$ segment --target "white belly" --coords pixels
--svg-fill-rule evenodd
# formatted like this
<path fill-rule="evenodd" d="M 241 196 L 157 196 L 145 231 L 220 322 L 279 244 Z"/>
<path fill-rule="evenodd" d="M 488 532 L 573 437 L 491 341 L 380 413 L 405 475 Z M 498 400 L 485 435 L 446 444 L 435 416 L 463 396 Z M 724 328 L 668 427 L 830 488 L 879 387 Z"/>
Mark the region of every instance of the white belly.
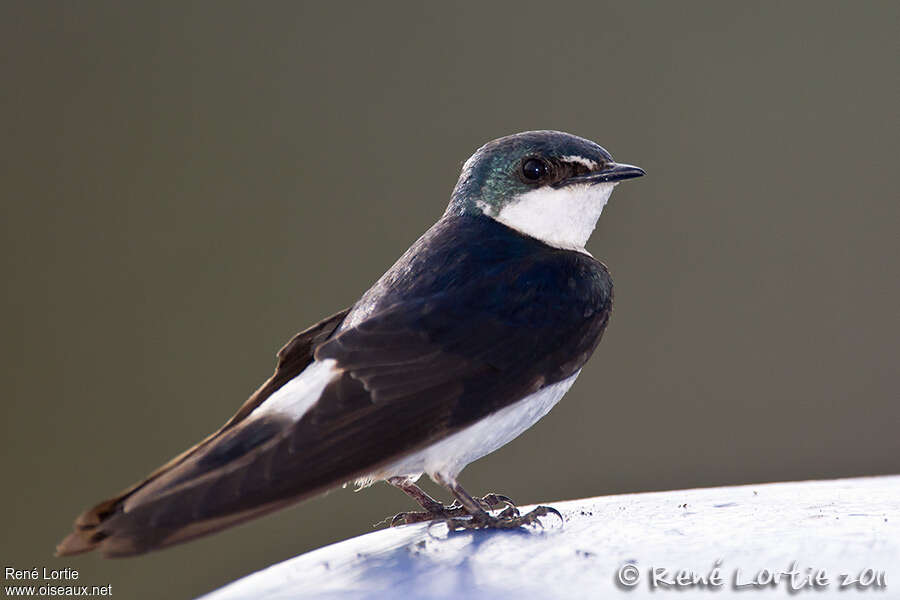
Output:
<path fill-rule="evenodd" d="M 568 378 L 545 388 L 515 403 L 500 410 L 435 444 L 401 460 L 360 481 L 364 484 L 401 475 L 416 480 L 423 472 L 430 475 L 439 474 L 446 480 L 454 480 L 460 471 L 468 464 L 500 448 L 529 428 L 547 413 L 559 401 L 572 385 L 579 374 L 580 370 Z"/>

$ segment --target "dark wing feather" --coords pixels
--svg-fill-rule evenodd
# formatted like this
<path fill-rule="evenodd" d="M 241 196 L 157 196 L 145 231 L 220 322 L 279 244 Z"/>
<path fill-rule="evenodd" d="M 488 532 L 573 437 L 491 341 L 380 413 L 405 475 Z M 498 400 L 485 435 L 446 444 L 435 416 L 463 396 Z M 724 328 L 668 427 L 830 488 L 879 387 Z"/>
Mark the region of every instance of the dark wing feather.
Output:
<path fill-rule="evenodd" d="M 145 478 L 117 495 L 100 503 L 83 513 L 76 519 L 73 532 L 58 545 L 57 554 L 61 556 L 80 553 L 94 549 L 105 537 L 101 530 L 101 524 L 119 511 L 126 500 L 147 485 L 173 470 L 199 451 L 225 436 L 226 432 L 235 427 L 255 408 L 285 383 L 298 375 L 312 361 L 314 349 L 330 337 L 343 321 L 350 309 L 348 308 L 325 319 L 294 336 L 277 354 L 277 365 L 274 373 L 239 409 L 221 428 L 191 448 L 182 453 L 154 471 Z"/>

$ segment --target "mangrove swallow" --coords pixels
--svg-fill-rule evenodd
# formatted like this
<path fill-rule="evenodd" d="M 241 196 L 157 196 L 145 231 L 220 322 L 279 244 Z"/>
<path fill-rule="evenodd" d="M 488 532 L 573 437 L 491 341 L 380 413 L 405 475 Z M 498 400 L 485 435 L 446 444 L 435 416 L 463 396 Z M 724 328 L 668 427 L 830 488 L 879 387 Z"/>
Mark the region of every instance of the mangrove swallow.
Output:
<path fill-rule="evenodd" d="M 492 494 L 475 499 L 456 480 L 463 467 L 510 442 L 548 412 L 571 387 L 600 340 L 611 314 L 613 283 L 605 266 L 584 249 L 612 190 L 620 181 L 645 174 L 639 167 L 616 163 L 605 149 L 588 140 L 557 131 L 532 131 L 500 138 L 481 147 L 465 163 L 445 213 L 356 303 L 296 335 L 278 353 L 276 371 L 219 430 L 130 488 L 84 512 L 56 551 L 63 556 L 99 549 L 105 556 L 129 556 L 165 547 L 205 535 L 310 498 L 350 481 L 364 485 L 383 480 L 412 496 L 423 510 L 396 515 L 393 525 L 443 518 L 450 528 L 519 527 L 555 510 L 542 506 L 522 516 L 507 496 Z M 414 485 L 423 472 L 452 493 L 457 502 L 446 507 Z"/>

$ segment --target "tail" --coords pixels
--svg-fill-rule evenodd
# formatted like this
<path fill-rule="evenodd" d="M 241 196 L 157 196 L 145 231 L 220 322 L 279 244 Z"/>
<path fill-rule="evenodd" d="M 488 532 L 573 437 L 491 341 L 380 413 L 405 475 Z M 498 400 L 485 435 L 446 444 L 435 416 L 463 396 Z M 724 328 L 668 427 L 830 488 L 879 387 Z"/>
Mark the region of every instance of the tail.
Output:
<path fill-rule="evenodd" d="M 105 500 L 81 514 L 74 523 L 74 529 L 56 548 L 56 556 L 68 556 L 99 549 L 107 557 L 125 557 L 159 549 L 217 531 L 275 510 L 305 497 L 304 491 L 315 493 L 316 489 L 298 489 L 293 497 L 267 498 L 265 494 L 253 494 L 254 488 L 259 491 L 259 475 L 252 472 L 268 454 L 267 447 L 276 445 L 285 424 L 272 419 L 255 419 L 228 431 L 213 436 L 154 472 L 144 480 L 115 497 Z"/>
<path fill-rule="evenodd" d="M 331 336 L 347 314 L 346 309 L 299 333 L 279 351 L 276 371 L 244 404 L 224 426 L 201 442 L 170 461 L 133 486 L 85 511 L 76 519 L 73 530 L 57 547 L 56 556 L 68 556 L 98 549 L 107 557 L 131 556 L 185 541 L 222 529 L 267 513 L 325 490 L 334 482 L 324 476 L 309 478 L 290 477 L 292 485 L 288 490 L 272 484 L 273 464 L 280 459 L 295 468 L 302 453 L 298 451 L 298 444 L 288 436 L 291 426 L 271 419 L 247 419 L 251 412 L 288 381 L 294 378 L 310 364 L 315 347 Z M 285 446 L 290 450 L 290 461 L 283 456 Z"/>
<path fill-rule="evenodd" d="M 281 508 L 284 504 L 267 505 L 218 518 L 189 523 L 185 521 L 155 527 L 150 519 L 143 517 L 132 518 L 121 511 L 121 499 L 114 498 L 101 503 L 79 516 L 75 523 L 74 531 L 61 541 L 56 548 L 56 556 L 69 556 L 98 550 L 107 558 L 129 557 L 164 548 L 230 527 Z"/>
<path fill-rule="evenodd" d="M 98 504 L 78 517 L 72 533 L 59 544 L 56 554 L 65 556 L 98 549 L 107 557 L 130 556 L 166 547 L 223 529 L 301 501 L 368 474 L 394 456 L 384 453 L 380 438 L 364 436 L 367 412 L 349 418 L 342 414 L 325 422 L 314 417 L 297 421 L 276 411 L 249 417 L 231 427 L 227 427 L 177 458 L 122 494 Z M 340 398 L 366 405 L 369 411 L 376 410 L 362 384 L 348 374 L 342 374 L 325 390 L 329 395 L 325 410 Z M 380 411 L 381 419 L 388 421 L 393 417 L 391 411 Z"/>

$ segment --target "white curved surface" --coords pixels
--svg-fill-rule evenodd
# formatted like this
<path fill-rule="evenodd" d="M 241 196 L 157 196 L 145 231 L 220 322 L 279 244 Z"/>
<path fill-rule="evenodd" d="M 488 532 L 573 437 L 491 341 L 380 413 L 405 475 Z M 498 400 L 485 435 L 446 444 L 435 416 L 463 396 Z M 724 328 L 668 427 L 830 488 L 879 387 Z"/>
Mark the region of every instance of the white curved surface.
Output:
<path fill-rule="evenodd" d="M 304 554 L 252 574 L 205 596 L 202 600 L 245 600 L 395 598 L 575 599 L 580 598 L 785 598 L 792 597 L 788 575 L 773 587 L 735 589 L 734 580 L 750 584 L 763 568 L 774 572 L 789 570 L 795 560 L 800 584 L 812 570 L 824 570 L 828 582 L 808 597 L 848 599 L 873 592 L 879 598 L 900 598 L 900 476 L 825 481 L 795 482 L 622 495 L 553 503 L 565 516 L 563 527 L 554 517 L 546 517 L 547 530 L 461 532 L 448 535 L 443 524 L 429 528 L 424 524 L 376 531 Z M 682 590 L 650 589 L 651 568 L 667 568 L 671 580 L 679 569 L 692 569 L 697 576 L 709 576 L 718 559 L 722 586 L 689 586 Z M 842 573 L 860 574 L 866 568 L 874 569 L 888 588 L 860 590 L 853 584 L 842 589 Z M 638 569 L 640 583 L 629 588 L 616 583 L 618 571 L 627 563 Z"/>

